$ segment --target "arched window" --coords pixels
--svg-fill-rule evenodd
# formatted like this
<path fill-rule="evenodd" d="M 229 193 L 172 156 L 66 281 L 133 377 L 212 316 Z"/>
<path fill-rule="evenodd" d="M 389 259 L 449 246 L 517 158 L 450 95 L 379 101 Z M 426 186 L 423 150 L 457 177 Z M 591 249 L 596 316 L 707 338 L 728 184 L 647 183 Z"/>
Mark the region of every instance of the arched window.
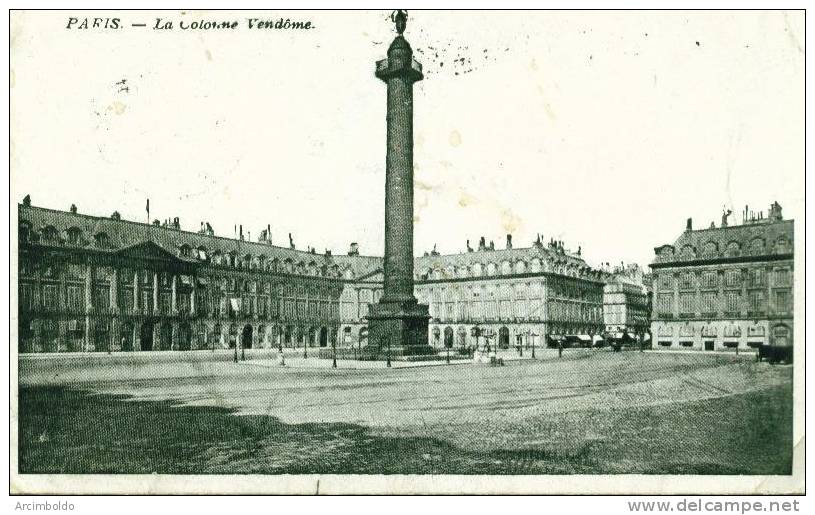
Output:
<path fill-rule="evenodd" d="M 725 253 L 726 257 L 737 257 L 741 255 L 741 248 L 738 242 L 732 241 L 727 244 Z"/>
<path fill-rule="evenodd" d="M 718 254 L 718 244 L 712 241 L 710 241 L 705 243 L 703 248 L 703 252 L 705 256 L 714 256 Z"/>
<path fill-rule="evenodd" d="M 43 242 L 50 243 L 58 243 L 58 234 L 57 230 L 54 226 L 48 225 L 43 228 L 41 232 L 41 238 Z"/>
<path fill-rule="evenodd" d="M 79 245 L 81 242 L 82 232 L 79 228 L 75 227 L 70 227 L 72 228 L 67 229 L 66 233 L 67 237 L 67 243 L 71 245 Z"/>
<path fill-rule="evenodd" d="M 778 253 L 790 253 L 789 246 L 789 242 L 786 237 L 782 236 L 776 240 L 775 245 L 775 251 Z"/>
<path fill-rule="evenodd" d="M 103 232 L 98 232 L 94 237 L 95 243 L 97 247 L 104 248 L 108 248 L 110 245 L 109 237 L 107 233 Z"/>
<path fill-rule="evenodd" d="M 682 257 L 687 258 L 692 258 L 696 257 L 696 252 L 694 248 L 690 245 L 686 245 L 682 247 Z"/>

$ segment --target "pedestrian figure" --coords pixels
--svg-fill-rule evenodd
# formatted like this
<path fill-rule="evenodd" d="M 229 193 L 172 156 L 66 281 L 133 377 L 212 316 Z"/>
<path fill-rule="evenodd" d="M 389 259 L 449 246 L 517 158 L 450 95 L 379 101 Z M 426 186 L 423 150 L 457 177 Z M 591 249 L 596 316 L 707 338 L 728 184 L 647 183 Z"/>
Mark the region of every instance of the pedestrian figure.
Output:
<path fill-rule="evenodd" d="M 563 349 L 562 340 L 558 340 L 558 353 L 560 359 L 562 357 Z"/>

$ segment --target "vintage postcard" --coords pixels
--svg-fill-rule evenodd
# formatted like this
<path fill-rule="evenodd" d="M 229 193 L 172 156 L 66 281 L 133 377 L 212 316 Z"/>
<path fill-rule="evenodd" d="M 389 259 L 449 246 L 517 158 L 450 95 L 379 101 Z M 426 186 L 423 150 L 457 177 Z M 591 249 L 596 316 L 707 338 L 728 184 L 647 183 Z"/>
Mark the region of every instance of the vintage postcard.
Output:
<path fill-rule="evenodd" d="M 10 235 L 11 493 L 20 494 L 789 494 L 804 491 L 804 11 L 768 11 L 40 11 L 12 10 L 10 14 Z"/>

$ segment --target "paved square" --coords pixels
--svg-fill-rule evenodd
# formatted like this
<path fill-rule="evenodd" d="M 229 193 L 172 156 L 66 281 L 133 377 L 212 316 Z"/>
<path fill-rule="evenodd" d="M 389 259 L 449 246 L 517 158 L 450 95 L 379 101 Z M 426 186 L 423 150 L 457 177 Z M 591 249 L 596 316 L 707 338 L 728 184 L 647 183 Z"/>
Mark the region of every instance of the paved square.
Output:
<path fill-rule="evenodd" d="M 25 387 L 21 392 L 21 467 L 36 471 L 92 470 L 127 472 L 246 473 L 646 473 L 757 474 L 790 473 L 792 445 L 791 368 L 754 362 L 750 357 L 688 353 L 573 351 L 558 360 L 556 353 L 542 352 L 540 360 L 508 361 L 504 367 L 469 364 L 407 368 L 304 368 L 301 362 L 282 369 L 256 359 L 242 363 L 210 362 L 159 364 L 122 368 L 110 380 L 72 383 L 69 388 Z"/>

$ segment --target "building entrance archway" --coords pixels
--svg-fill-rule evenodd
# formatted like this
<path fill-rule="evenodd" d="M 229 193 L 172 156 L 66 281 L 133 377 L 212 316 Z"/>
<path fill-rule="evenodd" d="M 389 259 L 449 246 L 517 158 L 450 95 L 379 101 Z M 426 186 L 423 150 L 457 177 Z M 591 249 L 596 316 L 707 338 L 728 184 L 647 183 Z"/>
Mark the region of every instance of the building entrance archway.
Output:
<path fill-rule="evenodd" d="M 142 324 L 140 334 L 140 347 L 141 351 L 153 351 L 153 343 L 154 323 L 151 321 L 147 321 Z"/>
<path fill-rule="evenodd" d="M 452 348 L 453 346 L 454 330 L 450 327 L 446 327 L 444 330 L 444 346 L 447 348 Z"/>
<path fill-rule="evenodd" d="M 192 334 L 190 324 L 185 322 L 180 324 L 178 332 L 178 346 L 179 350 L 190 350 L 191 346 L 191 338 Z"/>
<path fill-rule="evenodd" d="M 322 327 L 320 330 L 319 337 L 319 346 L 322 347 L 327 347 L 328 343 L 328 331 L 326 327 Z"/>
<path fill-rule="evenodd" d="M 242 329 L 241 340 L 241 344 L 242 348 L 247 349 L 251 349 L 252 347 L 253 333 L 253 329 L 251 325 L 247 325 Z"/>
<path fill-rule="evenodd" d="M 498 348 L 505 349 L 509 348 L 509 331 L 507 327 L 504 326 L 499 329 Z"/>

